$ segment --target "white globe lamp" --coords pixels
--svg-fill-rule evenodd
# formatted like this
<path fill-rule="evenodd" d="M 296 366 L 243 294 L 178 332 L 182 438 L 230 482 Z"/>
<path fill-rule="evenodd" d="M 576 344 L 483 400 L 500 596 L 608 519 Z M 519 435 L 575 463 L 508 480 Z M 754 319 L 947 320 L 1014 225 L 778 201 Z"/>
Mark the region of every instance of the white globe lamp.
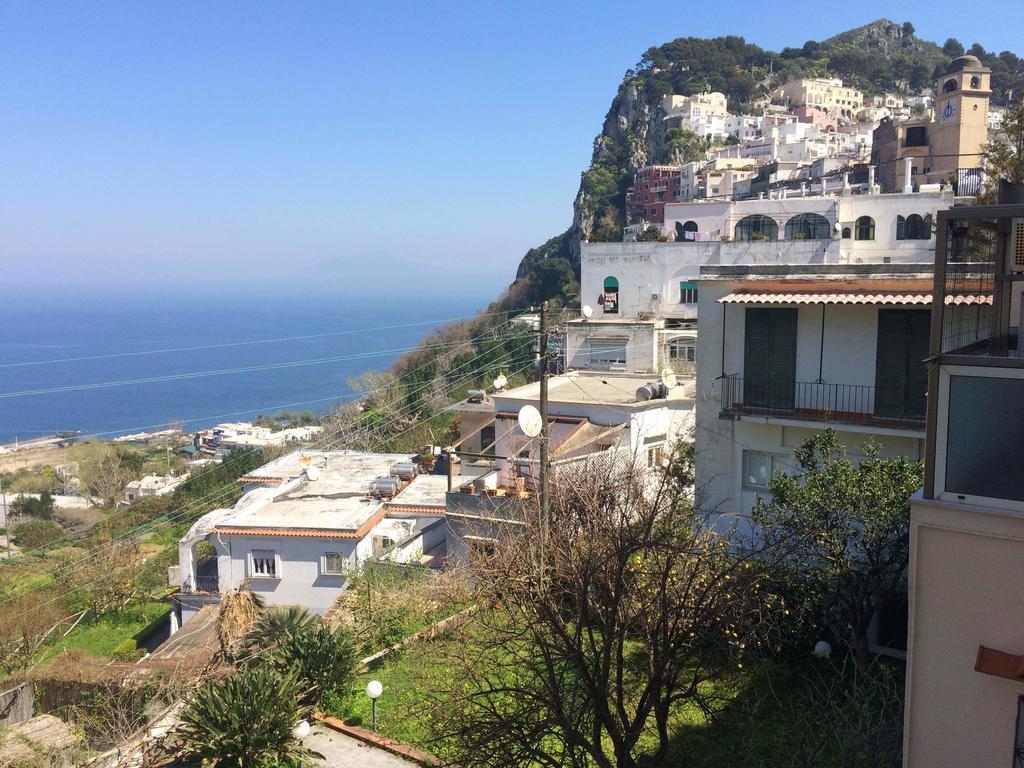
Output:
<path fill-rule="evenodd" d="M 371 717 L 373 730 L 377 729 L 376 720 L 376 705 L 377 699 L 383 694 L 383 687 L 380 681 L 376 680 L 371 680 L 366 687 L 366 694 L 371 700 L 371 705 L 372 713 Z"/>

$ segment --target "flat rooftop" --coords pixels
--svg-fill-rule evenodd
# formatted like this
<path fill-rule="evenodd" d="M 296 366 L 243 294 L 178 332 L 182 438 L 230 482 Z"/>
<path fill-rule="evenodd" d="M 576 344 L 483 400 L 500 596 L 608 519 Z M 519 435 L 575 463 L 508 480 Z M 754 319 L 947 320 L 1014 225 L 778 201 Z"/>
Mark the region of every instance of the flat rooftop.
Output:
<path fill-rule="evenodd" d="M 255 470 L 240 478 L 240 482 L 280 482 L 299 477 L 309 465 L 321 469 L 321 479 L 327 475 L 362 475 L 371 465 L 375 467 L 386 465 L 379 473 L 385 475 L 392 464 L 411 461 L 412 456 L 408 454 L 394 454 L 372 453 L 345 450 L 337 451 L 323 451 L 298 449 Z"/>
<path fill-rule="evenodd" d="M 590 404 L 633 407 L 639 409 L 654 407 L 665 403 L 690 399 L 684 393 L 684 384 L 688 379 L 680 379 L 678 385 L 670 390 L 667 398 L 644 401 L 637 401 L 636 390 L 648 383 L 659 381 L 657 376 L 616 375 L 612 373 L 580 372 L 570 372 L 549 378 L 549 402 L 567 404 Z M 522 404 L 539 402 L 540 382 L 536 382 L 494 395 L 496 410 L 501 411 L 514 407 L 518 409 Z"/>

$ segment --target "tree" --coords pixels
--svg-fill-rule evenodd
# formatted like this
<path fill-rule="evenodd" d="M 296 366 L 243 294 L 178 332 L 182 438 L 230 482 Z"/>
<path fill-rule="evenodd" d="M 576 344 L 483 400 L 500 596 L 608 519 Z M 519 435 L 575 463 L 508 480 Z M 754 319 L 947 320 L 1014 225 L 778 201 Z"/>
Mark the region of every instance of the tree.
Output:
<path fill-rule="evenodd" d="M 62 539 L 64 534 L 62 527 L 55 522 L 48 520 L 30 520 L 17 525 L 13 530 L 13 540 L 23 549 L 38 549 L 46 547 Z"/>
<path fill-rule="evenodd" d="M 797 474 L 777 474 L 769 484 L 770 498 L 758 497 L 752 516 L 763 537 L 766 549 L 781 568 L 788 583 L 803 586 L 809 599 L 835 610 L 840 626 L 837 631 L 850 634 L 859 669 L 866 671 L 870 665 L 867 632 L 874 613 L 903 594 L 909 547 L 909 497 L 922 483 L 922 464 L 905 458 L 879 459 L 877 445 L 866 444 L 862 462 L 849 458 L 834 429 L 827 429 L 804 442 L 795 452 Z"/>
<path fill-rule="evenodd" d="M 19 496 L 11 505 L 11 513 L 15 516 L 23 515 L 46 520 L 52 519 L 54 510 L 54 504 L 52 496 L 49 491 L 43 491 L 38 499 L 30 496 Z"/>
<path fill-rule="evenodd" d="M 637 235 L 637 241 L 642 242 L 667 242 L 668 239 L 657 226 L 648 226 L 648 227 Z"/>
<path fill-rule="evenodd" d="M 943 52 L 948 58 L 953 59 L 964 55 L 965 51 L 963 44 L 960 41 L 953 37 L 946 38 L 947 39 L 942 47 Z"/>
<path fill-rule="evenodd" d="M 142 455 L 121 445 L 97 442 L 89 445 L 87 455 L 81 462 L 81 478 L 91 494 L 100 498 L 105 505 L 112 507 L 121 495 L 127 483 L 141 475 L 144 459 Z"/>
<path fill-rule="evenodd" d="M 1024 183 L 1024 96 L 1005 111 L 1001 128 L 994 138 L 983 146 L 982 153 L 987 175 L 991 178 L 1004 180 L 1011 183 Z"/>
<path fill-rule="evenodd" d="M 646 483 L 647 472 L 631 467 L 604 470 L 596 466 L 564 479 L 553 489 L 550 520 L 543 524 L 536 506 L 526 505 L 518 522 L 499 534 L 492 555 L 473 559 L 470 580 L 479 588 L 478 604 L 488 605 L 463 630 L 465 641 L 453 644 L 455 673 L 440 683 L 427 704 L 436 735 L 457 763 L 466 766 L 636 766 L 649 757 L 651 764 L 661 764 L 669 750 L 671 722 L 681 706 L 692 705 L 711 715 L 717 707 L 707 684 L 732 671 L 761 639 L 769 615 L 754 561 L 734 553 L 729 540 L 709 529 L 694 512 L 690 487 L 692 452 L 678 448 L 665 471 Z"/>
<path fill-rule="evenodd" d="M 913 37 L 915 32 L 915 28 L 913 24 L 909 21 L 905 21 L 902 25 L 901 30 L 901 38 L 908 39 Z"/>
<path fill-rule="evenodd" d="M 298 700 L 301 684 L 294 675 L 282 675 L 272 667 L 263 665 L 250 668 L 224 679 L 207 682 L 190 698 L 181 716 L 182 724 L 175 735 L 183 750 L 205 764 L 236 768 L 266 768 L 304 759 L 309 753 L 292 737 L 291 730 L 303 715 Z"/>
<path fill-rule="evenodd" d="M 665 156 L 671 163 L 682 164 L 702 160 L 706 157 L 708 142 L 703 138 L 692 131 L 680 128 L 671 128 L 666 131 Z"/>

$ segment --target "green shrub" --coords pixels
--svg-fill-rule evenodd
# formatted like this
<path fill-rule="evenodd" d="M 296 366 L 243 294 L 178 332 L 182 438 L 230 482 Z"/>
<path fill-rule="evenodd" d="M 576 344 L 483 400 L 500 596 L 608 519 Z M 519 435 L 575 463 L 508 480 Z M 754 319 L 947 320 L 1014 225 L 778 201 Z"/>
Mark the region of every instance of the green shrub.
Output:
<path fill-rule="evenodd" d="M 228 768 L 259 768 L 302 760 L 308 753 L 291 735 L 292 728 L 302 717 L 298 699 L 302 683 L 293 675 L 282 675 L 271 666 L 259 664 L 223 680 L 208 682 L 195 693 L 182 714 L 182 725 L 179 734 L 182 746 L 190 755 L 203 763 Z"/>
<path fill-rule="evenodd" d="M 144 655 L 145 651 L 139 648 L 135 639 L 131 638 L 127 638 L 116 645 L 111 652 L 111 657 L 116 660 L 121 661 L 136 661 Z"/>
<path fill-rule="evenodd" d="M 64 534 L 63 528 L 57 523 L 46 520 L 30 520 L 16 526 L 13 531 L 13 539 L 22 549 L 37 549 L 45 547 L 58 541 L 63 538 Z"/>

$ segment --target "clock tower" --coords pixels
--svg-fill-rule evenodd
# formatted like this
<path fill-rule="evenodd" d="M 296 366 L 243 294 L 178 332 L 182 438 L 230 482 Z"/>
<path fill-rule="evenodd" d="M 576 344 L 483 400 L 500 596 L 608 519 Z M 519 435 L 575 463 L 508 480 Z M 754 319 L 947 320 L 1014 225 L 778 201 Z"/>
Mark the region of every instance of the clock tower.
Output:
<path fill-rule="evenodd" d="M 987 116 L 991 92 L 990 83 L 991 70 L 983 66 L 977 56 L 965 55 L 952 60 L 946 73 L 940 76 L 937 82 L 934 121 L 929 128 L 929 167 L 926 172 L 929 182 L 955 181 L 960 170 L 980 167 L 981 161 L 980 154 L 982 146 L 987 142 Z"/>

